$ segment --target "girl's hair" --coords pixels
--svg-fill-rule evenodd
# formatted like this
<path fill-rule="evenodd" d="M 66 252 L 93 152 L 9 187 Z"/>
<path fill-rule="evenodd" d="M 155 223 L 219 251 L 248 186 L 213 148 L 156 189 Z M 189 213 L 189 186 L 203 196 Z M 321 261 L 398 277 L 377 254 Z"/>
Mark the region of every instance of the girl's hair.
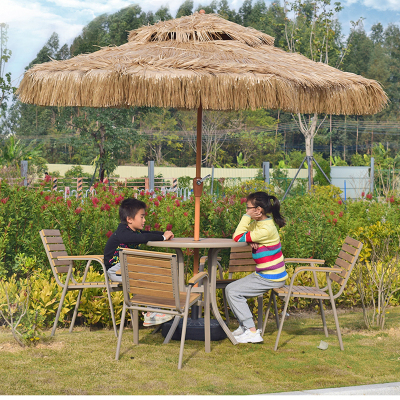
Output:
<path fill-rule="evenodd" d="M 252 193 L 247 196 L 247 201 L 249 201 L 256 207 L 261 207 L 265 214 L 272 214 L 274 221 L 279 227 L 283 227 L 286 223 L 284 218 L 280 213 L 280 205 L 279 201 L 275 196 L 271 196 L 264 192 L 258 192 Z"/>

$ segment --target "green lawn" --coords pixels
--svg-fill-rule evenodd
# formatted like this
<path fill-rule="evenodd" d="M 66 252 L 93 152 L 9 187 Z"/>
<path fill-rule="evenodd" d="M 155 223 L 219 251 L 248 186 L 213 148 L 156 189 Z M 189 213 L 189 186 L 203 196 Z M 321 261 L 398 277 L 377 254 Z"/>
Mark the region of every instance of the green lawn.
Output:
<path fill-rule="evenodd" d="M 400 381 L 400 307 L 389 309 L 387 328 L 383 331 L 364 331 L 361 311 L 339 312 L 345 350 L 340 351 L 334 328 L 333 316 L 328 311 L 327 320 L 330 337 L 325 339 L 320 318 L 317 314 L 291 315 L 285 323 L 278 351 L 273 351 L 276 334 L 274 323 L 270 321 L 262 344 L 240 344 L 233 346 L 228 339 L 212 343 L 212 353 L 205 354 L 203 342 L 187 341 L 185 345 L 183 370 L 177 370 L 179 342 L 173 341 L 163 346 L 161 333 L 151 334 L 151 328 L 140 328 L 140 346 L 134 346 L 132 342 L 132 331 L 127 329 L 124 333 L 120 361 L 115 361 L 116 338 L 110 330 L 91 331 L 87 328 L 78 328 L 70 335 L 66 329 L 58 329 L 55 337 L 34 348 L 22 349 L 15 345 L 10 333 L 3 328 L 0 331 L 1 370 L 0 395 L 107 395 L 111 394 L 146 395 L 216 395 L 245 395 L 381 383 Z M 326 351 L 316 349 L 322 339 L 330 345 Z"/>

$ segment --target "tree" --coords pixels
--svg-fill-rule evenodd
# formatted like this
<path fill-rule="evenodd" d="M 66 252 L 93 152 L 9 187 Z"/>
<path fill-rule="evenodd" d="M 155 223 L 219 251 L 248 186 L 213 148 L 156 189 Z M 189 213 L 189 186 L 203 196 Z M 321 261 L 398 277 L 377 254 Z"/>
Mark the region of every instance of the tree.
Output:
<path fill-rule="evenodd" d="M 285 23 L 285 34 L 287 41 L 288 50 L 291 52 L 299 52 L 314 61 L 339 66 L 342 59 L 343 51 L 340 47 L 340 29 L 338 24 L 334 17 L 342 8 L 339 2 L 331 6 L 331 0 L 318 0 L 312 1 L 308 0 L 304 3 L 300 0 L 294 0 L 284 12 L 292 12 L 296 15 L 293 20 L 286 18 Z M 306 153 L 309 161 L 313 154 L 313 150 L 314 139 L 319 129 L 327 116 L 325 115 L 320 123 L 317 113 L 307 116 L 300 114 L 293 116 L 294 121 L 297 121 L 299 128 L 305 139 Z M 311 181 L 309 185 L 313 184 L 313 174 L 311 173 Z M 309 167 L 312 168 L 311 161 Z"/>
<path fill-rule="evenodd" d="M 96 168 L 99 168 L 99 177 L 102 182 L 104 180 L 105 174 L 110 175 L 116 168 L 120 160 L 124 160 L 129 159 L 130 153 L 130 147 L 133 143 L 137 134 L 135 130 L 127 128 L 132 122 L 132 110 L 108 109 L 82 108 L 77 116 L 75 116 L 70 124 L 70 126 L 78 131 L 80 138 L 85 144 L 91 143 L 97 151 L 95 162 Z"/>
<path fill-rule="evenodd" d="M 193 14 L 193 0 L 185 0 L 180 6 L 177 12 L 176 17 L 177 18 L 179 18 L 183 16 L 188 16 Z"/>
<path fill-rule="evenodd" d="M 8 36 L 7 35 L 8 25 L 4 23 L 0 23 L 0 112 L 5 110 L 6 106 L 6 102 L 8 99 L 10 94 L 16 89 L 12 87 L 11 80 L 11 72 L 5 73 L 5 65 L 9 60 L 12 54 L 12 52 L 7 47 Z"/>

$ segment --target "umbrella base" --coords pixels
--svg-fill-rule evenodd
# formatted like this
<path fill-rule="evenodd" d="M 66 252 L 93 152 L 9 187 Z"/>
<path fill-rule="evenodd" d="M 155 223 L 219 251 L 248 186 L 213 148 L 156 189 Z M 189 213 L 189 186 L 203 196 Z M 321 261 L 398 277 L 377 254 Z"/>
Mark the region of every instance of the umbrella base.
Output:
<path fill-rule="evenodd" d="M 185 340 L 192 340 L 203 341 L 205 340 L 204 333 L 204 318 L 194 319 L 188 318 Z M 210 334 L 211 341 L 217 341 L 225 339 L 227 337 L 224 331 L 216 319 L 210 319 Z M 172 337 L 172 340 L 181 340 L 182 328 L 183 323 L 183 319 L 181 318 L 177 327 Z M 166 337 L 173 323 L 173 319 L 164 323 L 162 327 L 162 333 L 163 337 Z"/>

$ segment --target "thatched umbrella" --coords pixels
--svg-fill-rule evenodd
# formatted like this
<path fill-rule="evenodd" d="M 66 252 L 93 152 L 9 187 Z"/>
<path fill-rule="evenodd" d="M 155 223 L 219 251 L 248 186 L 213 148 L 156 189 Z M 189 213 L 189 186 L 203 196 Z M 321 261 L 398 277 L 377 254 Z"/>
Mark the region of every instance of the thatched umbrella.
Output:
<path fill-rule="evenodd" d="M 252 28 L 247 28 L 211 14 L 196 13 L 192 15 L 143 27 L 131 32 L 127 43 L 118 47 L 107 47 L 93 53 L 80 55 L 65 61 L 53 61 L 35 66 L 26 72 L 18 90 L 19 99 L 23 102 L 45 106 L 126 107 L 144 106 L 198 109 L 198 127 L 195 187 L 195 240 L 199 239 L 201 185 L 196 184 L 201 178 L 201 127 L 202 109 L 217 110 L 231 110 L 264 108 L 279 109 L 290 112 L 363 115 L 375 113 L 383 109 L 387 102 L 387 97 L 378 82 L 350 73 L 346 73 L 322 63 L 316 63 L 298 54 L 288 53 L 273 46 L 274 38 Z"/>

